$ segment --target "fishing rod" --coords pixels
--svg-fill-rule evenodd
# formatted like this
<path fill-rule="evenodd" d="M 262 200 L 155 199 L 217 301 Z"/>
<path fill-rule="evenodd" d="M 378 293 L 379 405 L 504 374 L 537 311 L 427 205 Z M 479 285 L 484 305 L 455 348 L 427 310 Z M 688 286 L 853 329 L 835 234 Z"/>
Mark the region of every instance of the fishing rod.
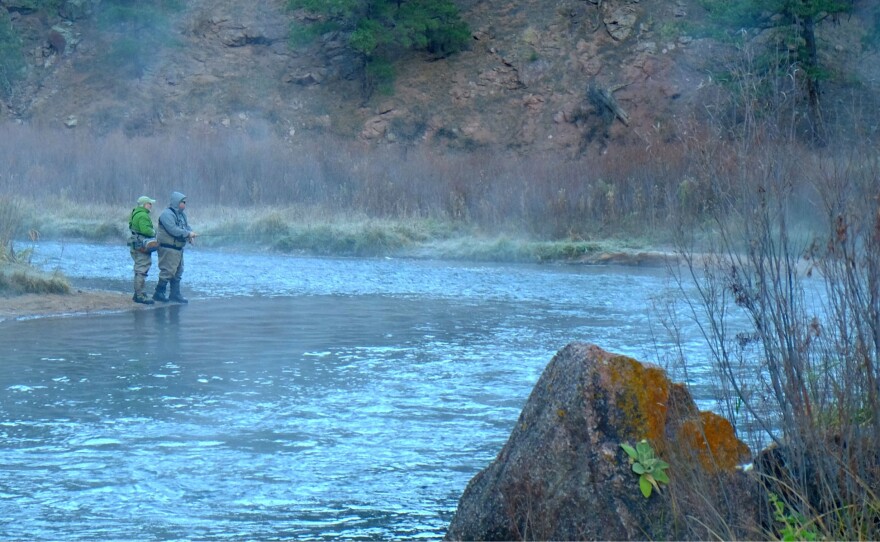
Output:
<path fill-rule="evenodd" d="M 198 237 L 234 237 L 255 236 L 260 236 L 260 234 L 248 233 L 208 233 L 202 234 L 200 233 L 195 236 Z"/>

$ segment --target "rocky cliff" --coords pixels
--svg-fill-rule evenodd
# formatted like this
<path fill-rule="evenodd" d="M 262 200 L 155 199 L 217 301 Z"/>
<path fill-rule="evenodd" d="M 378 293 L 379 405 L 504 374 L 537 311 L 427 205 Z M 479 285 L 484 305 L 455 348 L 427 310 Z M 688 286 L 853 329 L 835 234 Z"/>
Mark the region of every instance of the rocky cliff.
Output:
<path fill-rule="evenodd" d="M 34 12 L 25 0 L 1 0 L 23 40 L 28 73 L 2 105 L 2 118 L 98 133 L 121 131 L 131 136 L 233 130 L 296 141 L 327 133 L 381 144 L 427 144 L 464 149 L 496 146 L 531 151 L 600 152 L 609 145 L 647 146 L 679 137 L 682 119 L 702 116 L 715 88 L 713 76 L 736 58 L 736 50 L 697 31 L 708 15 L 701 0 L 579 0 L 541 1 L 459 0 L 463 16 L 473 30 L 469 49 L 441 60 L 413 53 L 397 59 L 393 90 L 362 100 L 357 74 L 357 61 L 343 47 L 344 37 L 330 32 L 309 46 L 291 47 L 287 39 L 290 22 L 305 15 L 287 11 L 284 0 L 256 2 L 192 0 L 156 19 L 114 22 L 101 16 L 101 0 L 64 0 L 56 13 Z M 880 75 L 877 49 L 864 40 L 874 22 L 876 5 L 860 0 L 853 15 L 822 26 L 823 55 L 835 65 L 835 83 L 826 86 L 826 93 L 875 95 Z M 742 31 L 749 40 L 760 40 L 761 24 Z"/>

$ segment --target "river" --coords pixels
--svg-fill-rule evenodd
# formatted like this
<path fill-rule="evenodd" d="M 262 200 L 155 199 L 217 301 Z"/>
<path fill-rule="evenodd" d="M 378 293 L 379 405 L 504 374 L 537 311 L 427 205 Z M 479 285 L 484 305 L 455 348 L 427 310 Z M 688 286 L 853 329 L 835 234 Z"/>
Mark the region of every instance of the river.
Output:
<path fill-rule="evenodd" d="M 187 252 L 183 288 L 190 305 L 163 305 L 145 311 L 0 322 L 0 470 L 0 538 L 54 540 L 441 539 L 467 482 L 493 459 L 506 440 L 534 384 L 555 352 L 571 341 L 594 342 L 607 350 L 662 364 L 676 354 L 656 315 L 655 304 L 677 294 L 664 269 L 608 266 L 475 264 L 424 260 L 313 258 L 267 253 L 237 253 L 197 247 Z M 124 247 L 70 243 L 35 244 L 34 262 L 47 269 L 60 269 L 78 285 L 130 291 L 131 262 Z M 701 404 L 709 401 L 708 373 L 689 374 Z M 685 334 L 685 352 L 700 353 L 700 340 Z"/>

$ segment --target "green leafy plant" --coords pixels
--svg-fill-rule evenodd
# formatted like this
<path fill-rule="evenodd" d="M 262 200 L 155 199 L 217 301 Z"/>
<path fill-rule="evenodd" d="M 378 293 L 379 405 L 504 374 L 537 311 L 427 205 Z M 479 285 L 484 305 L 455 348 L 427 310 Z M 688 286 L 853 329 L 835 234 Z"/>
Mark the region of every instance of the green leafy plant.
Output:
<path fill-rule="evenodd" d="M 818 533 L 814 525 L 810 524 L 803 515 L 797 512 L 787 513 L 785 504 L 781 500 L 776 494 L 770 493 L 768 497 L 773 508 L 774 518 L 776 521 L 782 523 L 783 527 L 779 531 L 782 541 L 788 542 L 799 541 L 814 541 L 819 539 Z"/>
<path fill-rule="evenodd" d="M 665 471 L 670 465 L 657 457 L 648 440 L 642 440 L 634 447 L 626 443 L 621 443 L 620 446 L 627 454 L 632 465 L 632 470 L 639 475 L 639 486 L 641 491 L 645 498 L 649 498 L 653 489 L 660 491 L 660 484 L 669 484 L 669 478 Z"/>

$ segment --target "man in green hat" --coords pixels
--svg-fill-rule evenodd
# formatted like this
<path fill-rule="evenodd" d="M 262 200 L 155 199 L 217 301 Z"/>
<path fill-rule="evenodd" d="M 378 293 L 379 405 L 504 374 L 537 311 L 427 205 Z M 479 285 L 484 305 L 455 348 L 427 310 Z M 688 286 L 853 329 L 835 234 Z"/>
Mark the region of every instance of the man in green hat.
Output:
<path fill-rule="evenodd" d="M 137 201 L 137 205 L 132 211 L 129 223 L 131 234 L 129 241 L 130 253 L 134 263 L 134 289 L 133 302 L 150 305 L 155 302 L 144 293 L 146 279 L 152 260 L 152 252 L 155 248 L 155 239 L 156 233 L 149 215 L 155 200 L 146 196 L 140 196 Z"/>

